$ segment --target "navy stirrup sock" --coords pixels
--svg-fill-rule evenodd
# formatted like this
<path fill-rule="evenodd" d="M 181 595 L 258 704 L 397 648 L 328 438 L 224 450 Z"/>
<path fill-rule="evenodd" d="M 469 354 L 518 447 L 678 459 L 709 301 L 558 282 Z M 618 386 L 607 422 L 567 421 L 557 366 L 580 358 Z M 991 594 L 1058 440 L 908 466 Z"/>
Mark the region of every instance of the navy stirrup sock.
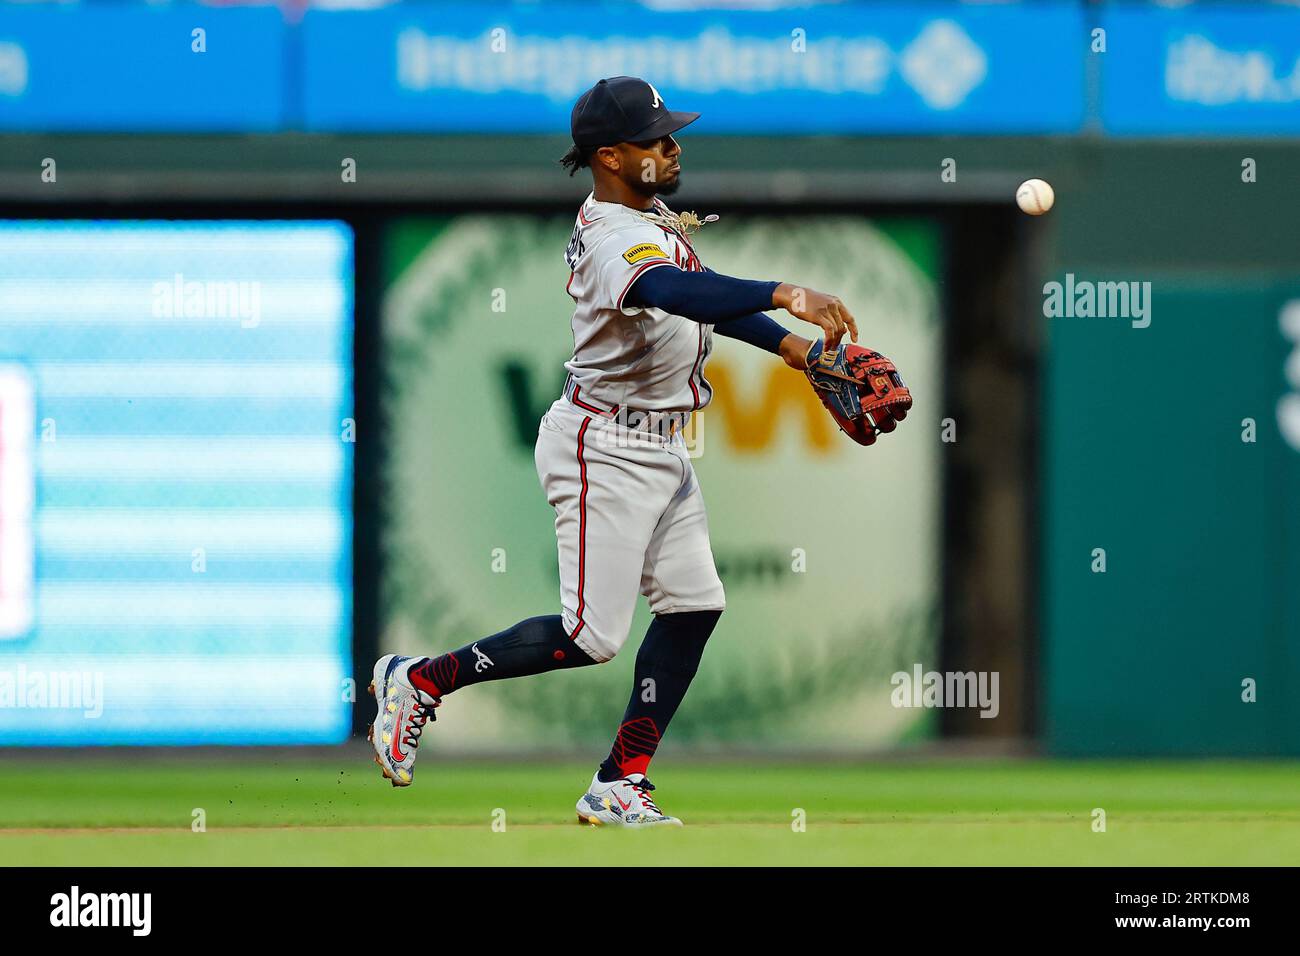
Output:
<path fill-rule="evenodd" d="M 410 667 L 409 678 L 413 686 L 435 697 L 441 697 L 464 686 L 492 680 L 520 677 L 560 669 L 589 665 L 597 663 L 566 635 L 560 615 L 549 615 L 527 619 L 506 630 L 435 658 L 425 658 Z"/>
<path fill-rule="evenodd" d="M 661 739 L 696 673 L 706 643 L 722 612 L 718 610 L 709 610 L 658 615 L 651 624 L 637 654 L 633 690 L 610 754 L 600 766 L 597 777 L 604 783 L 636 773 L 645 773 Z"/>

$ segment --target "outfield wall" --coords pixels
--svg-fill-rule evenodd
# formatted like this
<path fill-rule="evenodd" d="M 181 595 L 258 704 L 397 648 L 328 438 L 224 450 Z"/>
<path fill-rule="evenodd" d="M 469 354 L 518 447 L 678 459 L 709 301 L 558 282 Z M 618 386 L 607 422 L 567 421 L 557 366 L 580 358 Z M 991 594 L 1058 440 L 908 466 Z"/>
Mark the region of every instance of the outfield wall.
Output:
<path fill-rule="evenodd" d="M 938 272 L 944 321 L 977 322 L 962 352 L 945 357 L 947 401 L 961 408 L 961 471 L 986 477 L 982 498 L 947 498 L 945 524 L 964 508 L 976 509 L 964 535 L 945 537 L 943 619 L 957 631 L 940 649 L 962 668 L 993 667 L 1007 647 L 1023 647 L 1031 679 L 1002 685 L 1033 706 L 1002 707 L 1016 722 L 970 720 L 951 732 L 1039 736 L 1052 753 L 1296 753 L 1297 621 L 1296 453 L 1289 414 L 1297 386 L 1294 325 L 1282 317 L 1297 294 L 1300 235 L 1294 228 L 1294 170 L 1300 167 L 1300 148 L 1292 141 L 1153 142 L 1039 138 L 820 139 L 688 138 L 689 175 L 679 204 L 704 210 L 724 200 L 743 219 L 747 201 L 804 215 L 857 205 L 879 216 L 936 216 L 952 225 L 994 209 L 1014 217 L 1008 234 L 990 232 L 986 286 L 952 287 L 952 262 Z M 6 136 L 0 180 L 9 216 L 333 216 L 364 225 L 358 233 L 358 419 L 363 446 L 381 424 L 362 384 L 378 363 L 381 223 L 413 211 L 435 216 L 452 204 L 509 212 L 546 202 L 558 214 L 585 190 L 554 169 L 560 138 L 159 138 Z M 1043 316 L 1042 284 L 1069 276 L 1082 281 L 1150 281 L 1153 308 L 1149 328 L 1121 320 Z M 1043 220 L 1016 217 L 1008 202 L 1017 181 L 1040 174 L 1057 185 L 1058 206 Z M 368 516 L 380 496 L 369 480 L 382 458 L 358 469 L 359 582 L 381 558 L 366 541 Z M 1041 382 L 1041 400 L 1010 430 L 1019 406 L 987 389 L 991 369 L 1005 382 Z M 355 639 L 364 644 L 380 620 L 368 583 L 362 582 Z M 1031 447 L 1022 490 L 992 467 Z M 338 179 L 338 156 L 357 157 L 360 177 L 347 185 Z M 40 156 L 59 156 L 58 182 L 39 181 Z M 1024 525 L 1025 547 L 1007 547 L 1007 529 Z M 1092 572 L 1094 548 L 1106 549 L 1106 572 Z M 959 614 L 954 612 L 953 579 L 966 582 Z M 1256 702 L 1240 699 L 1246 679 L 1255 680 Z M 1244 419 L 1254 419 L 1254 442 L 1242 442 Z M 956 181 L 940 177 L 948 158 L 956 160 Z"/>
<path fill-rule="evenodd" d="M 1300 152 L 1294 146 L 1264 154 L 1256 142 L 1215 149 L 1188 143 L 1177 153 L 1151 148 L 1099 148 L 1062 202 L 1046 279 L 1150 282 L 1150 325 L 1136 328 L 1132 319 L 1037 316 L 1044 336 L 1043 574 L 1044 741 L 1056 753 L 1294 754 L 1300 747 L 1300 436 L 1296 418 L 1300 383 L 1300 236 L 1294 228 Z M 1105 573 L 1093 572 L 1097 548 L 1105 549 Z"/>

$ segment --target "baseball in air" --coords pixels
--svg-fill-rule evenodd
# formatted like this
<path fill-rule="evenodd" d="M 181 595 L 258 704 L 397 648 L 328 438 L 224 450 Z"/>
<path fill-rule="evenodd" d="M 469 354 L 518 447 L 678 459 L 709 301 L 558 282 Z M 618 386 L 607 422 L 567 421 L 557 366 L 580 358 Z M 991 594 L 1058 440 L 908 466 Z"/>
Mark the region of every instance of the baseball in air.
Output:
<path fill-rule="evenodd" d="M 1016 191 L 1016 201 L 1022 211 L 1030 215 L 1038 216 L 1047 213 L 1052 207 L 1054 203 L 1054 191 L 1050 184 L 1040 179 L 1030 179 L 1021 184 Z"/>

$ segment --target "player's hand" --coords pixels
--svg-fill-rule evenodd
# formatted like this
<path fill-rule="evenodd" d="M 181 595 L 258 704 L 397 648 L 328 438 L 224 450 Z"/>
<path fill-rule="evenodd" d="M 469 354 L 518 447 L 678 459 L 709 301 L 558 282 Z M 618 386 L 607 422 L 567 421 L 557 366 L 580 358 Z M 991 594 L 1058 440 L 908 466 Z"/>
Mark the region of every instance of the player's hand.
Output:
<path fill-rule="evenodd" d="M 788 283 L 781 283 L 773 293 L 773 304 L 800 319 L 818 326 L 821 330 L 827 349 L 835 349 L 846 332 L 853 342 L 857 342 L 858 331 L 854 317 L 838 297 Z"/>

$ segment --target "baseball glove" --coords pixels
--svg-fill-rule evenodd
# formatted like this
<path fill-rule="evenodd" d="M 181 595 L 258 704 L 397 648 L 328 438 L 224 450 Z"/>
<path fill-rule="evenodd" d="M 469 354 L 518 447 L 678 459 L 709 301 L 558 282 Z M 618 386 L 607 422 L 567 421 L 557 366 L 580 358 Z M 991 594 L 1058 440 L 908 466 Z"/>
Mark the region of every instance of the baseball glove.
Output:
<path fill-rule="evenodd" d="M 841 344 L 836 351 L 823 352 L 823 340 L 817 340 L 809 349 L 805 374 L 821 401 L 844 432 L 861 445 L 872 445 L 879 434 L 893 432 L 898 422 L 904 420 L 912 405 L 912 398 L 893 363 L 878 352 L 852 344 Z"/>

